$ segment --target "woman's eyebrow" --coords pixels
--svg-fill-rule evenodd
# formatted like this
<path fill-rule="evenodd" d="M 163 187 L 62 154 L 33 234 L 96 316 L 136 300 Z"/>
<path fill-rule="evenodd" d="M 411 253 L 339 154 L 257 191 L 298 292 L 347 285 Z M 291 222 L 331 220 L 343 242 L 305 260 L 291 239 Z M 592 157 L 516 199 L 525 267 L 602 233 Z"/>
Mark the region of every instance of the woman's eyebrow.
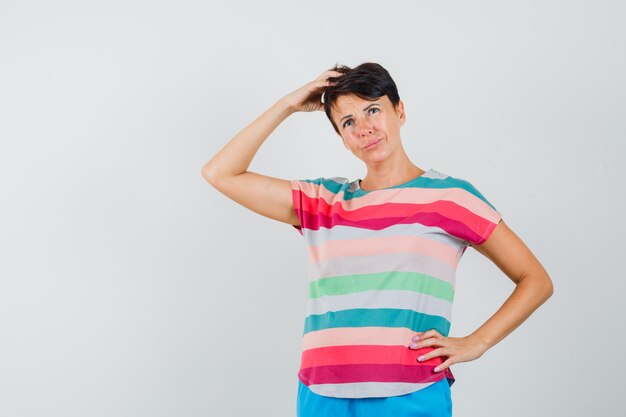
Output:
<path fill-rule="evenodd" d="M 380 104 L 378 103 L 372 103 L 364 108 L 363 111 L 365 111 L 369 109 L 371 107 Z M 343 119 L 354 116 L 351 114 L 345 116 L 340 119 L 340 123 Z"/>

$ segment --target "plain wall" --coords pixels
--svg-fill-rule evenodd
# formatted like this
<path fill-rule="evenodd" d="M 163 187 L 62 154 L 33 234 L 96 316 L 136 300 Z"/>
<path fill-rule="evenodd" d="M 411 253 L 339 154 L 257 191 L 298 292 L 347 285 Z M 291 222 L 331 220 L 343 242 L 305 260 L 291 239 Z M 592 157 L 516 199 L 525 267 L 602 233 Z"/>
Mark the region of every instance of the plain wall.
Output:
<path fill-rule="evenodd" d="M 0 13 L 0 416 L 295 416 L 295 397 L 308 274 L 306 242 L 292 226 L 263 217 L 224 197 L 201 177 L 201 168 L 228 140 L 280 98 L 338 63 L 353 66 L 369 61 L 381 63 L 395 78 L 408 115 L 401 138 L 413 163 L 471 181 L 502 214 L 508 225 L 525 241 L 553 278 L 556 293 L 519 328 L 477 360 L 451 366 L 457 379 L 452 388 L 455 416 L 623 416 L 624 331 L 620 319 L 625 316 L 623 257 L 626 114 L 626 6 L 620 1 L 420 1 L 383 3 L 379 1 L 294 2 L 110 1 L 86 2 L 62 0 L 55 2 L 2 1 Z M 286 179 L 327 176 L 364 177 L 364 165 L 343 147 L 323 112 L 294 114 L 275 130 L 259 151 L 249 170 Z M 470 248 L 459 265 L 451 336 L 466 336 L 490 317 L 514 289 L 513 283 L 486 258 Z"/>

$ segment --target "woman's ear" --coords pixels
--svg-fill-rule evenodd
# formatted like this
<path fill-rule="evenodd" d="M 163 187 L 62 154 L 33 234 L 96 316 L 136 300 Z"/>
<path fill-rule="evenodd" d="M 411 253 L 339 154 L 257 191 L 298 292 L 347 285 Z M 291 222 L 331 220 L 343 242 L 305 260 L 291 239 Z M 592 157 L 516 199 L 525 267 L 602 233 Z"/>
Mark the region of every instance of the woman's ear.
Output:
<path fill-rule="evenodd" d="M 404 108 L 404 104 L 402 100 L 399 100 L 398 104 L 396 107 L 396 113 L 400 119 L 400 123 L 402 127 L 405 124 L 406 120 L 406 114 Z"/>

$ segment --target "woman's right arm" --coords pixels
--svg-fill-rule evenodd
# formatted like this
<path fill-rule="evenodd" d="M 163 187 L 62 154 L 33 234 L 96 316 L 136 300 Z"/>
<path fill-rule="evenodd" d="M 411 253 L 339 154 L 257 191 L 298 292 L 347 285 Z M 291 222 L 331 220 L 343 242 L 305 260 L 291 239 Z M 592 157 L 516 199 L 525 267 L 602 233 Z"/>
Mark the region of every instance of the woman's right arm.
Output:
<path fill-rule="evenodd" d="M 261 215 L 292 225 L 300 225 L 293 207 L 291 184 L 288 180 L 258 174 L 247 170 L 252 160 L 261 146 L 275 128 L 294 112 L 323 110 L 321 99 L 323 88 L 331 84 L 327 77 L 342 75 L 335 71 L 326 71 L 318 78 L 280 99 L 235 136 L 210 160 L 202 167 L 202 174 L 206 181 L 219 191 L 234 201 Z"/>

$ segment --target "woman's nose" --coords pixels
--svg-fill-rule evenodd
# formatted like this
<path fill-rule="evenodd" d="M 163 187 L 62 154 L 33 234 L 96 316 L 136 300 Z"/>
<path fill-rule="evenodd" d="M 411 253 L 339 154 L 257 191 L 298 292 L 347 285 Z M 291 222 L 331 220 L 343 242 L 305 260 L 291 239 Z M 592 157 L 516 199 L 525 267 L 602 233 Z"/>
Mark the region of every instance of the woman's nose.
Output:
<path fill-rule="evenodd" d="M 365 119 L 359 123 L 359 130 L 361 134 L 367 134 L 372 133 L 372 129 L 373 129 L 372 125 L 369 121 Z"/>

